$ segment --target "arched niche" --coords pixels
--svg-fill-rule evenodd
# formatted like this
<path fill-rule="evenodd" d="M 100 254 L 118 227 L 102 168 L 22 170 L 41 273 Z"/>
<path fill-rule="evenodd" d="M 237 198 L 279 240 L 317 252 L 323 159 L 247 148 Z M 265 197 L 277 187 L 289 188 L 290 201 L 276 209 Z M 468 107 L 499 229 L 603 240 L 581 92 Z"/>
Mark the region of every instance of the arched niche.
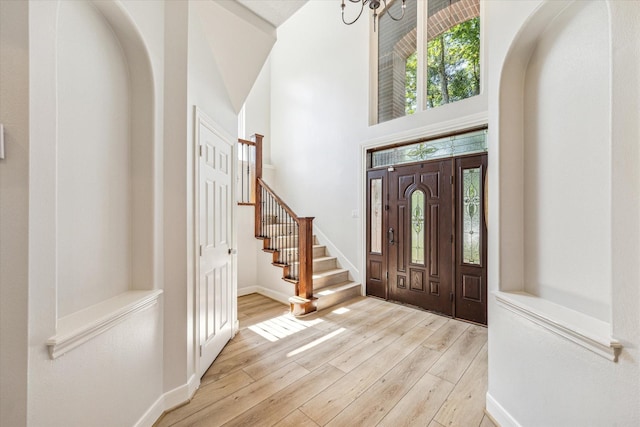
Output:
<path fill-rule="evenodd" d="M 611 322 L 611 261 L 612 257 L 611 182 L 611 76 L 610 19 L 606 1 L 576 2 L 544 2 L 522 28 L 507 54 L 500 81 L 499 140 L 500 208 L 500 291 L 524 292 L 606 323 Z"/>
<path fill-rule="evenodd" d="M 154 190 L 154 104 L 153 77 L 147 49 L 133 22 L 119 4 L 109 1 L 84 2 L 64 1 L 59 3 L 57 35 L 57 160 L 57 187 L 56 202 L 57 224 L 57 289 L 58 317 L 63 317 L 87 307 L 131 290 L 149 290 L 154 288 Z"/>

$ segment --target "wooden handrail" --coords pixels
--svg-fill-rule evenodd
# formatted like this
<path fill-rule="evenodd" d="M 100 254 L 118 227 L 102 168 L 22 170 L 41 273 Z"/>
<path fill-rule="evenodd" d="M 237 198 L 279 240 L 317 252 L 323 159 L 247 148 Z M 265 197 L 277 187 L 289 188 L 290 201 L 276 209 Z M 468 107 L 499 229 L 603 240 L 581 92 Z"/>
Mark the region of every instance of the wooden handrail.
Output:
<path fill-rule="evenodd" d="M 298 240 L 297 249 L 299 270 L 298 270 L 294 301 L 290 300 L 292 313 L 296 315 L 309 313 L 316 310 L 313 294 L 313 217 L 300 217 L 262 180 L 263 154 L 262 149 L 263 135 L 256 134 L 251 138 L 255 141 L 249 141 L 242 139 L 238 139 L 239 144 L 254 146 L 256 155 L 254 196 L 255 206 L 254 220 L 255 228 L 255 237 L 260 238 L 267 238 L 271 236 L 263 236 L 263 196 L 262 189 L 267 192 L 265 203 L 274 203 L 281 209 L 297 224 L 298 232 Z M 291 277 L 289 273 L 284 273 L 287 279 L 296 277 L 295 272 Z M 267 248 L 277 254 L 278 249 L 270 247 Z M 290 264 L 287 260 L 285 271 L 289 271 Z M 278 260 L 276 265 L 284 265 L 284 261 Z"/>
<path fill-rule="evenodd" d="M 288 205 L 261 179 L 258 179 L 258 184 L 264 188 L 275 200 L 291 217 L 295 219 L 298 224 L 300 219 Z"/>
<path fill-rule="evenodd" d="M 255 146 L 257 145 L 255 141 L 247 140 L 240 138 L 238 138 L 238 142 L 241 144 L 253 146 Z"/>

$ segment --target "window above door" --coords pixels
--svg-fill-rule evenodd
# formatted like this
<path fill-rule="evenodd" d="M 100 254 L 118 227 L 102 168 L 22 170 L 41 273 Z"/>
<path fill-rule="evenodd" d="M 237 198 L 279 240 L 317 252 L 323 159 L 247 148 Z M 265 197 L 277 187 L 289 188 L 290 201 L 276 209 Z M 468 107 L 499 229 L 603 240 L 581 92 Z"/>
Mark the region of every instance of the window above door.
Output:
<path fill-rule="evenodd" d="M 407 0 L 404 18 L 397 22 L 388 15 L 399 16 L 401 1 L 389 2 L 388 7 L 380 13 L 378 29 L 372 36 L 372 125 L 459 101 L 480 94 L 481 89 L 480 42 L 480 0 Z"/>

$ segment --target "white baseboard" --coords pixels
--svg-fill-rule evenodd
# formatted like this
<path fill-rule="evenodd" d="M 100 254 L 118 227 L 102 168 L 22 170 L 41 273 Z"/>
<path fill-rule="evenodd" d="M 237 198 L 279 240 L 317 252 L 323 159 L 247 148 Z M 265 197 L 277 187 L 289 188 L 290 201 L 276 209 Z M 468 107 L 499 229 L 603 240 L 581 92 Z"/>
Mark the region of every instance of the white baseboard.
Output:
<path fill-rule="evenodd" d="M 264 287 L 258 286 L 246 286 L 248 287 L 238 288 L 237 292 L 239 296 L 247 295 L 252 293 L 256 293 L 260 294 L 287 305 L 289 304 L 289 297 L 293 295 L 287 295 Z"/>
<path fill-rule="evenodd" d="M 499 427 L 522 427 L 491 395 L 488 391 L 486 394 L 486 412 L 498 423 Z"/>
<path fill-rule="evenodd" d="M 245 286 L 247 287 L 238 288 L 237 291 L 237 295 L 238 297 L 248 295 L 254 293 L 258 293 L 258 287 L 256 286 Z"/>
<path fill-rule="evenodd" d="M 164 395 L 161 395 L 151 406 L 140 419 L 136 422 L 135 427 L 151 427 L 162 415 L 165 411 L 164 406 Z"/>
<path fill-rule="evenodd" d="M 165 393 L 159 397 L 138 421 L 135 425 L 135 427 L 151 427 L 164 413 L 184 404 L 191 400 L 200 384 L 199 378 L 194 373 L 187 383 Z"/>

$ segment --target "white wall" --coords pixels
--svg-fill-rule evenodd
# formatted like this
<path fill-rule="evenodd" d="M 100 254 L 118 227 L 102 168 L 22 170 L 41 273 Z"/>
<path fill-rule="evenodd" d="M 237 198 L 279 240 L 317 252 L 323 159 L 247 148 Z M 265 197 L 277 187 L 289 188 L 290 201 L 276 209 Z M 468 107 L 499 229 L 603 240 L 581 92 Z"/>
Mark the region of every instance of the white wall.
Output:
<path fill-rule="evenodd" d="M 187 271 L 189 267 L 187 256 L 187 238 L 188 232 L 186 223 L 188 214 L 186 197 L 187 165 L 187 143 L 186 139 L 187 123 L 188 15 L 188 3 L 179 1 L 166 1 L 165 6 L 165 54 L 164 72 L 167 79 L 163 82 L 166 99 L 172 101 L 164 103 L 164 136 L 165 140 L 163 155 L 163 223 L 164 243 L 163 247 L 164 269 L 164 298 L 167 303 L 163 319 L 164 325 L 163 359 L 164 366 L 163 391 L 180 390 L 180 396 L 189 396 L 191 390 L 182 388 L 194 373 L 193 366 L 190 371 L 187 366 L 193 363 L 193 356 L 188 356 L 193 346 L 193 335 L 187 333 L 190 322 L 188 309 L 192 304 L 187 298 Z"/>
<path fill-rule="evenodd" d="M 192 115 L 194 103 L 216 119 L 223 131 L 233 135 L 236 130 L 236 112 L 227 94 L 231 92 L 242 102 L 263 64 L 255 58 L 266 56 L 264 39 L 251 48 L 256 33 L 244 38 L 242 48 L 254 61 L 229 88 L 225 85 L 202 27 L 214 26 L 224 36 L 226 27 L 219 22 L 200 23 L 201 16 L 190 1 L 145 2 L 121 1 L 93 3 L 99 12 L 87 2 L 2 2 L 0 52 L 0 122 L 7 124 L 8 159 L 1 161 L 0 225 L 1 301 L 2 372 L 0 425 L 151 425 L 164 410 L 185 402 L 197 388 L 193 280 Z M 45 342 L 56 333 L 58 317 L 128 289 L 164 289 L 160 303 L 135 314 L 54 360 L 50 359 Z M 98 239 L 112 252 L 92 266 L 82 265 L 81 252 L 69 253 L 70 246 Z M 80 276 L 99 274 L 105 263 L 119 271 L 118 284 L 95 281 L 79 289 Z M 96 206 L 106 202 L 120 217 L 114 221 Z M 69 275 L 78 286 L 59 285 Z M 107 91 L 111 99 L 94 97 L 101 90 Z M 98 235 L 84 219 L 91 216 Z M 78 301 L 76 292 L 88 292 Z M 117 246 L 123 253 L 112 255 Z M 121 193 L 114 200 L 111 191 Z M 77 217 L 79 208 L 86 217 Z M 104 295 L 102 285 L 110 288 Z"/>
<path fill-rule="evenodd" d="M 27 425 L 98 425 L 107 420 L 117 425 L 134 425 L 162 393 L 162 304 L 136 314 L 118 325 L 54 360 L 49 359 L 45 341 L 56 333 L 57 301 L 63 308 L 67 302 L 58 300 L 57 263 L 60 232 L 68 233 L 68 229 L 57 230 L 58 223 L 63 225 L 69 214 L 64 205 L 57 206 L 58 186 L 64 183 L 64 164 L 51 161 L 61 155 L 73 155 L 74 150 L 65 151 L 62 139 L 80 128 L 70 125 L 75 101 L 66 96 L 64 88 L 57 85 L 58 76 L 62 85 L 70 83 L 65 73 L 77 72 L 79 68 L 65 69 L 65 51 L 59 52 L 56 37 L 59 29 L 62 43 L 70 36 L 89 39 L 93 36 L 93 28 L 78 27 L 70 33 L 64 10 L 69 4 L 63 4 L 59 20 L 59 2 L 30 2 L 29 7 L 29 50 L 30 68 L 29 72 L 30 130 L 29 185 L 30 193 L 29 216 L 29 367 Z M 155 52 L 161 51 L 156 44 L 163 41 L 145 34 L 142 40 L 135 28 L 136 19 L 153 19 L 162 26 L 163 6 L 155 3 L 146 3 L 146 7 L 138 9 L 137 16 L 118 4 L 101 4 L 101 14 L 111 20 L 110 25 L 121 43 L 124 39 L 129 47 L 123 46 L 131 79 L 136 81 L 140 73 L 146 71 L 144 79 L 154 89 L 151 96 L 157 103 L 144 105 L 144 110 L 156 117 L 163 97 L 152 76 L 163 76 L 159 71 L 151 72 L 152 66 L 162 62 L 162 58 L 154 57 L 152 64 L 143 46 L 155 44 Z M 161 146 L 162 136 L 156 133 L 146 157 L 154 160 L 154 147 Z M 132 131 L 135 141 L 144 141 L 149 133 Z M 74 82 L 79 86 L 93 83 L 84 76 Z M 134 116 L 141 106 L 134 101 L 129 104 Z M 76 168 L 86 159 L 81 158 L 67 167 Z M 155 218 L 147 216 L 147 225 L 153 229 Z M 131 191 L 137 191 L 136 177 L 131 179 Z M 103 119 L 108 123 L 113 117 L 111 110 Z M 160 283 L 146 283 L 147 288 L 159 287 Z M 105 220 L 93 225 L 108 228 Z M 150 124 L 152 136 L 154 124 L 141 118 L 141 122 Z M 56 75 L 58 53 L 62 62 Z M 81 119 L 84 112 L 76 110 L 76 117 Z M 152 254 L 156 253 L 153 244 L 147 246 Z M 147 88 L 143 83 L 139 85 L 141 92 Z M 73 303 L 64 310 L 74 310 Z M 145 179 L 141 179 L 147 184 L 156 185 Z M 153 197 L 147 199 L 153 207 Z M 132 59 L 131 52 L 139 53 Z M 118 160 L 124 160 L 121 151 Z M 63 291 L 59 297 L 67 298 Z"/>
<path fill-rule="evenodd" d="M 610 212 L 611 166 L 610 89 L 608 12 L 604 2 L 579 2 L 572 5 L 551 23 L 539 40 L 527 68 L 525 86 L 524 148 L 525 162 L 524 192 L 525 264 L 524 279 L 526 291 L 605 321 L 610 321 L 611 258 L 611 217 Z"/>
<path fill-rule="evenodd" d="M 172 309 L 165 312 L 165 341 L 164 345 L 165 365 L 164 391 L 188 399 L 200 381 L 194 376 L 197 371 L 196 313 L 194 309 L 196 299 L 194 269 L 198 259 L 195 254 L 193 198 L 194 193 L 194 105 L 218 125 L 220 131 L 233 141 L 237 136 L 237 112 L 233 100 L 243 102 L 262 65 L 259 58 L 264 60 L 274 40 L 267 37 L 263 40 L 264 29 L 251 20 L 229 18 L 229 11 L 212 1 L 169 1 L 165 3 L 167 22 L 166 50 L 167 60 L 165 67 L 167 98 L 172 100 L 165 104 L 165 141 L 164 161 L 165 183 L 164 190 L 165 276 L 165 300 L 172 301 Z M 235 50 L 243 52 L 243 71 L 229 80 L 223 74 L 221 65 L 229 67 L 226 55 Z M 244 36 L 230 44 L 229 34 L 242 31 Z"/>
<path fill-rule="evenodd" d="M 588 6 L 578 23 L 594 30 L 587 37 L 589 47 L 613 58 L 611 64 L 598 64 L 573 80 L 562 78 L 563 86 L 548 76 L 551 71 L 562 74 L 593 58 L 576 35 L 583 30 L 568 22 L 566 30 L 548 34 L 532 59 L 538 37 L 568 2 L 536 1 L 483 1 L 484 90 L 482 96 L 368 128 L 368 78 L 367 25 L 365 19 L 350 27 L 344 26 L 330 2 L 310 2 L 278 29 L 278 41 L 271 55 L 271 153 L 276 172 L 275 188 L 298 214 L 316 216 L 315 223 L 354 264 L 361 265 L 362 247 L 361 219 L 351 219 L 351 210 L 359 208 L 363 192 L 360 147 L 405 140 L 489 119 L 489 291 L 529 290 L 587 313 L 593 317 L 611 321 L 612 336 L 625 346 L 617 364 L 526 320 L 489 301 L 489 398 L 494 416 L 505 425 L 637 425 L 640 416 L 639 313 L 639 200 L 638 85 L 638 46 L 638 2 L 613 2 Z M 600 169 L 585 181 L 605 203 L 562 230 L 569 232 L 560 243 L 550 235 L 561 227 L 554 221 L 567 221 L 571 212 L 586 208 L 584 200 L 565 197 L 559 218 L 552 217 L 561 187 L 568 178 L 556 171 L 549 176 L 563 181 L 552 186 L 545 176 L 550 150 L 566 152 L 580 145 L 583 137 L 591 151 L 579 155 L 563 172 L 584 175 L 580 166 Z M 584 259 L 569 254 L 572 270 L 554 263 L 559 251 L 574 244 L 587 252 Z M 590 232 L 590 239 L 576 233 L 577 226 L 596 221 L 600 230 Z M 597 105 L 589 105 L 573 92 L 598 81 L 587 93 Z M 548 145 L 547 137 L 559 133 L 566 138 L 561 147 Z M 602 20 L 605 8 L 612 14 L 606 29 L 591 27 Z M 554 122 L 560 109 L 568 122 L 563 125 Z M 559 282 L 573 296 L 552 291 Z M 611 87 L 600 84 L 611 73 Z M 521 46 L 509 52 L 517 37 Z M 587 286 L 578 288 L 578 280 L 588 280 Z M 524 194 L 525 183 L 535 194 Z M 603 38 L 611 31 L 611 45 Z M 563 99 L 543 98 L 548 93 Z M 576 120 L 587 129 L 578 131 Z M 531 257 L 525 260 L 525 247 Z"/>
<path fill-rule="evenodd" d="M 271 276 L 267 266 L 276 271 L 276 267 L 271 266 L 271 260 L 267 260 L 260 255 L 262 248 L 262 241 L 256 239 L 254 229 L 254 208 L 250 206 L 239 206 L 237 212 L 238 236 L 238 289 L 241 294 L 256 292 L 258 286 L 269 288 L 274 290 L 281 289 L 282 280 L 278 278 L 274 281 L 267 279 Z M 270 185 L 274 182 L 275 170 L 271 164 L 271 62 L 268 57 L 245 102 L 244 111 L 244 135 L 238 136 L 247 139 L 256 133 L 263 135 L 263 178 Z M 289 289 L 286 295 L 291 295 L 293 290 Z"/>
<path fill-rule="evenodd" d="M 189 9 L 188 85 L 187 90 L 187 121 L 188 125 L 186 134 L 187 164 L 187 177 L 193 176 L 193 166 L 196 160 L 194 145 L 194 105 L 218 125 L 218 130 L 232 142 L 237 136 L 237 114 L 228 95 L 215 54 L 211 46 L 207 41 L 205 28 L 210 30 L 214 28 L 218 31 L 223 32 L 222 17 L 217 17 L 213 21 L 213 15 L 205 15 L 202 10 L 211 5 L 203 2 L 195 2 Z M 189 215 L 187 219 L 187 230 L 194 230 L 193 194 L 198 194 L 198 188 L 193 186 L 191 180 L 187 180 L 187 211 Z M 187 237 L 187 256 L 190 266 L 200 260 L 195 254 L 195 243 L 192 232 Z M 188 301 L 196 301 L 195 286 L 196 280 L 190 267 L 187 278 Z M 193 365 L 189 365 L 189 372 L 198 372 L 196 348 L 201 344 L 197 341 L 194 345 L 190 345 L 189 360 L 193 360 Z M 187 308 L 188 319 L 194 318 L 192 305 Z M 198 330 L 199 325 L 189 325 L 188 330 L 192 330 L 194 326 Z M 235 288 L 235 266 L 232 280 Z M 222 33 L 217 33 L 216 37 L 223 37 Z M 234 203 L 232 212 L 236 212 Z M 235 304 L 235 295 L 231 297 Z"/>
<path fill-rule="evenodd" d="M 616 364 L 505 309 L 491 298 L 489 302 L 489 373 L 488 410 L 503 426 L 636 425 L 640 422 L 640 317 L 639 268 L 636 261 L 640 255 L 638 171 L 640 164 L 637 121 L 630 118 L 629 111 L 639 111 L 640 95 L 636 82 L 640 63 L 640 44 L 631 34 L 638 31 L 640 8 L 637 2 L 522 2 L 496 1 L 487 3 L 490 80 L 489 85 L 490 160 L 499 167 L 489 169 L 490 218 L 489 239 L 489 286 L 491 291 L 529 291 L 565 307 L 610 322 L 611 336 L 625 346 Z M 565 191 L 577 182 L 588 185 L 583 194 L 594 194 L 593 204 Z M 590 225 L 588 237 L 577 231 L 583 225 Z M 582 256 L 567 252 L 573 246 L 580 248 Z M 571 213 L 586 210 L 585 217 L 574 218 Z M 566 6 L 565 13 L 553 21 Z"/>
<path fill-rule="evenodd" d="M 270 171 L 271 159 L 271 145 L 270 141 L 271 129 L 271 62 L 268 57 L 245 101 L 245 135 L 239 136 L 246 139 L 255 134 L 260 134 L 264 136 L 263 141 L 263 163 L 268 166 L 263 171 L 263 175 L 268 175 Z"/>
<path fill-rule="evenodd" d="M 451 129 L 452 123 L 486 123 L 487 98 L 485 93 L 469 99 L 369 127 L 369 11 L 354 25 L 346 26 L 341 21 L 333 3 L 321 1 L 310 1 L 278 29 L 278 41 L 271 55 L 272 72 L 271 105 L 271 158 L 276 170 L 275 189 L 300 216 L 315 216 L 314 223 L 360 272 L 354 273 L 362 275 L 362 202 L 363 192 L 362 145 L 378 145 L 437 134 Z M 358 218 L 351 216 L 355 210 Z"/>
<path fill-rule="evenodd" d="M 27 412 L 28 307 L 28 249 L 29 147 L 29 57 L 28 2 L 0 2 L 0 121 L 4 126 L 6 158 L 0 160 L 0 344 L 2 348 L 0 357 L 0 426 L 18 426 L 26 424 Z"/>
<path fill-rule="evenodd" d="M 131 195 L 130 188 L 131 176 L 130 85 L 128 65 L 120 44 L 103 15 L 89 2 L 62 2 L 58 10 L 57 65 L 58 143 L 57 157 L 58 277 L 58 316 L 62 317 L 128 290 L 131 285 Z"/>
<path fill-rule="evenodd" d="M 223 80 L 226 91 L 236 113 L 240 111 L 276 39 L 276 32 L 273 26 L 236 2 L 230 1 L 217 1 L 197 0 L 191 2 L 199 11 L 199 16 L 203 21 L 209 23 L 203 27 L 203 34 L 215 55 L 220 75 Z"/>

